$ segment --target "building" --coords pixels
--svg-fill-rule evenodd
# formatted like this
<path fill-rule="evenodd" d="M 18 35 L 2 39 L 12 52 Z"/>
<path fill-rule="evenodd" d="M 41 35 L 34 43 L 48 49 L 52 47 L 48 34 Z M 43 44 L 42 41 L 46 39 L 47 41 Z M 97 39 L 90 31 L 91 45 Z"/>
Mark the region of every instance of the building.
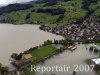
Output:
<path fill-rule="evenodd" d="M 22 60 L 18 61 L 14 61 L 10 63 L 18 69 L 21 69 L 25 68 L 30 65 L 32 64 L 32 62 L 28 60 Z"/>
<path fill-rule="evenodd" d="M 22 59 L 26 59 L 27 60 L 33 57 L 32 56 L 31 54 L 23 54 Z"/>
<path fill-rule="evenodd" d="M 92 59 L 92 62 L 96 65 L 100 65 L 100 58 L 95 58 L 97 59 Z"/>

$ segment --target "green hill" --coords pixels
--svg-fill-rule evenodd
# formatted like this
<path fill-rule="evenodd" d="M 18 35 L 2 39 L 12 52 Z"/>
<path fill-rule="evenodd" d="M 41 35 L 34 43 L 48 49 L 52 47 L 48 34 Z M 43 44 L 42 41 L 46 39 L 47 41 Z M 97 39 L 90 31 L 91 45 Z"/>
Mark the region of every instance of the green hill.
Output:
<path fill-rule="evenodd" d="M 88 15 L 90 14 L 88 13 L 94 13 L 95 15 L 96 21 L 100 22 L 99 18 L 100 16 L 100 0 L 90 0 L 90 2 L 85 0 L 55 0 L 52 2 L 50 2 L 52 1 L 48 2 L 49 0 L 45 0 L 43 1 L 47 1 L 47 2 L 43 2 L 41 1 L 43 0 L 40 0 L 41 2 L 39 3 L 37 3 L 33 4 L 33 6 L 27 9 L 23 10 L 14 11 L 5 13 L 1 15 L 0 16 L 0 22 L 6 23 L 4 22 L 18 24 L 29 23 L 34 24 L 32 23 L 41 24 L 48 24 L 49 26 L 58 25 L 60 26 L 65 25 L 76 23 L 81 23 L 87 16 Z"/>

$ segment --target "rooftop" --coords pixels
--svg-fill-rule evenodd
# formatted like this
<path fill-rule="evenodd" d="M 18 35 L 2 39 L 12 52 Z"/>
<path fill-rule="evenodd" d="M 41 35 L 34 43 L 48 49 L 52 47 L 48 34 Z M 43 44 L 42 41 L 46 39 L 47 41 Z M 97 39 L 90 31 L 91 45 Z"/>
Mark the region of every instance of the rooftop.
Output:
<path fill-rule="evenodd" d="M 98 59 L 92 59 L 93 63 L 97 65 L 100 65 L 100 58 L 96 58 Z"/>

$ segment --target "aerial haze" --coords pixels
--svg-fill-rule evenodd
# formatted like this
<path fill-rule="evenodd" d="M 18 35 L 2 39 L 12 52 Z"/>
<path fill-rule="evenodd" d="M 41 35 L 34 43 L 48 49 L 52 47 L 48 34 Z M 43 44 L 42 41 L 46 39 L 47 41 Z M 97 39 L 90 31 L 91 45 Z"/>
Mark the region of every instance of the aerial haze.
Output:
<path fill-rule="evenodd" d="M 11 4 L 16 3 L 23 3 L 32 1 L 34 0 L 0 0 L 0 6 Z"/>

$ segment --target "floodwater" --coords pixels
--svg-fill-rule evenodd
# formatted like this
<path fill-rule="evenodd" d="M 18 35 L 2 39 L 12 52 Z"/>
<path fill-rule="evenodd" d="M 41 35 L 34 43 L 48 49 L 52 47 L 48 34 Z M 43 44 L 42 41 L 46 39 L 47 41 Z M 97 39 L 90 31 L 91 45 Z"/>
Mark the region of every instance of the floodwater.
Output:
<path fill-rule="evenodd" d="M 30 24 L 20 25 L 4 24 L 0 24 L 0 62 L 5 66 L 11 67 L 10 62 L 9 60 L 12 53 L 19 53 L 24 52 L 24 51 L 29 49 L 30 48 L 41 44 L 45 41 L 49 39 L 50 40 L 58 39 L 56 40 L 64 39 L 64 38 L 58 35 L 54 35 L 54 34 L 42 31 L 39 29 L 39 25 L 28 25 Z M 47 75 L 51 75 L 51 73 L 53 73 L 57 75 L 72 75 L 72 73 L 75 69 L 77 64 L 78 66 L 78 70 L 80 70 L 75 74 L 78 75 L 96 75 L 94 71 L 91 71 L 91 67 L 89 71 L 84 71 L 86 70 L 80 71 L 81 70 L 83 69 L 79 66 L 82 65 L 83 65 L 83 68 L 87 65 L 85 61 L 87 59 L 94 58 L 98 57 L 98 55 L 94 53 L 93 53 L 88 50 L 90 46 L 91 45 L 85 45 L 79 44 L 81 45 L 77 45 L 77 49 L 76 50 L 72 52 L 67 50 L 66 51 L 47 60 L 44 63 L 36 65 L 39 66 L 47 66 L 51 67 L 56 66 L 60 67 L 61 65 L 63 68 L 65 64 L 67 68 L 68 67 L 69 67 L 71 68 L 64 72 L 59 72 L 55 71 L 51 72 L 45 72 L 43 73 Z M 41 75 L 40 72 L 36 72 L 36 75 Z M 86 48 L 88 48 L 87 51 Z"/>
<path fill-rule="evenodd" d="M 19 25 L 5 24 L 0 24 L 0 63 L 1 63 L 5 66 L 6 66 L 10 67 L 11 65 L 9 60 L 11 56 L 12 53 L 20 53 L 25 51 L 32 47 L 37 46 L 41 44 L 43 44 L 43 42 L 49 39 L 49 40 L 53 40 L 55 39 L 60 40 L 64 38 L 58 35 L 56 35 L 46 32 L 45 32 L 39 29 L 39 25 L 31 25 L 27 24 L 23 25 Z"/>
<path fill-rule="evenodd" d="M 47 60 L 43 63 L 42 64 L 38 64 L 37 67 L 44 67 L 48 69 L 46 71 L 44 68 L 44 73 L 42 74 L 47 75 L 55 74 L 58 75 L 74 75 L 72 73 L 76 68 L 77 72 L 76 75 L 95 75 L 97 74 L 93 71 L 91 71 L 92 67 L 92 65 L 90 68 L 86 63 L 86 59 L 94 58 L 98 57 L 98 54 L 93 53 L 95 52 L 90 52 L 89 49 L 90 45 L 89 44 L 85 45 L 79 44 L 81 45 L 77 45 L 77 49 L 76 50 L 72 52 L 68 50 L 67 50 L 61 54 L 54 56 L 54 57 Z M 69 66 L 70 68 L 65 70 L 60 68 L 54 69 L 55 68 L 52 69 L 50 68 L 55 67 L 53 66 L 63 67 L 63 69 L 65 65 L 67 69 Z M 36 72 L 36 75 L 40 75 L 43 71 L 42 70 L 38 72 Z M 51 69 L 51 71 L 49 70 Z M 85 67 L 86 66 L 88 67 Z M 88 69 L 89 68 L 89 71 Z"/>

